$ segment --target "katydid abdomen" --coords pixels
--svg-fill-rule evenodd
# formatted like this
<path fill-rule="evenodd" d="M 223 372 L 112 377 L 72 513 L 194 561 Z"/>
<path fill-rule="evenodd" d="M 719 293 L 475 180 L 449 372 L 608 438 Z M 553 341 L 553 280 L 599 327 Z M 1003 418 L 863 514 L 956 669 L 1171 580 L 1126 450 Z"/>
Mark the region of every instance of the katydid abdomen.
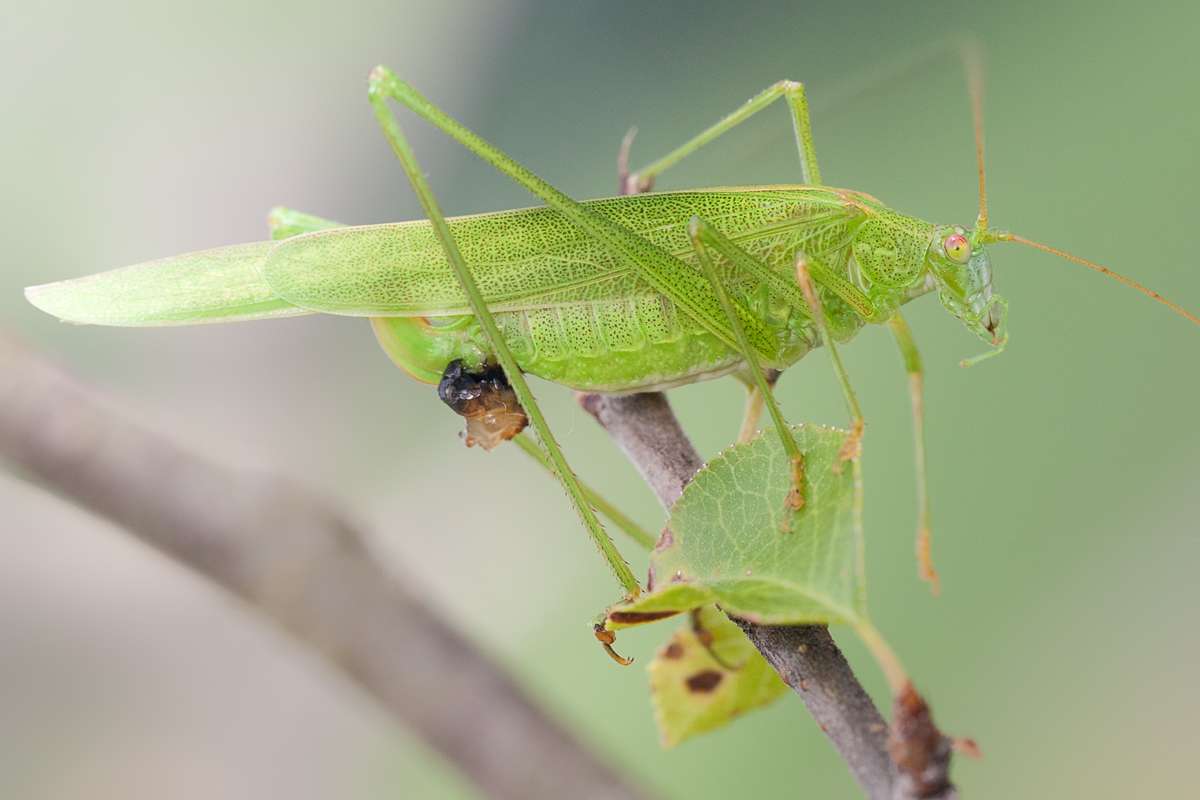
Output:
<path fill-rule="evenodd" d="M 571 388 L 611 394 L 656 390 L 727 374 L 745 362 L 742 357 L 677 309 L 669 299 L 660 295 L 496 313 L 495 318 L 522 371 Z M 424 317 L 376 317 L 371 319 L 380 343 L 397 364 L 419 380 L 436 384 L 448 362 L 460 358 L 468 368 L 476 369 L 494 360 L 493 350 L 474 317 L 440 318 L 446 325 L 433 325 Z M 779 335 L 790 342 L 795 361 L 812 347 L 786 327 Z"/>

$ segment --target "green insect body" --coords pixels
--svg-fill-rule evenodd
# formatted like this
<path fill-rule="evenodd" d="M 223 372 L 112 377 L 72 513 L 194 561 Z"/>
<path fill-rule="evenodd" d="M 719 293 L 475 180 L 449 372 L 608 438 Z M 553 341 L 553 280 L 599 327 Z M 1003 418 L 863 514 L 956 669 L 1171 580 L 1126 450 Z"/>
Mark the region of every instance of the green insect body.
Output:
<path fill-rule="evenodd" d="M 752 434 L 764 403 L 789 455 L 792 484 L 787 513 L 802 509 L 801 457 L 763 373 L 788 367 L 821 343 L 849 341 L 866 323 L 888 323 L 903 353 L 913 399 L 919 498 L 918 551 L 924 577 L 936 579 L 928 554 L 929 522 L 922 439 L 921 362 L 899 306 L 935 290 L 944 306 L 999 352 L 1007 341 L 1005 301 L 994 292 L 987 243 L 1020 241 L 1112 274 L 1099 266 L 986 225 L 978 74 L 973 73 L 981 210 L 973 228 L 935 225 L 896 213 L 866 194 L 821 185 L 802 84 L 781 80 L 699 135 L 637 173 L 622 172 L 623 196 L 580 203 L 568 197 L 449 117 L 384 66 L 370 74 L 368 99 L 429 220 L 354 228 L 280 208 L 272 214 L 273 241 L 219 248 L 25 290 L 33 304 L 67 321 L 124 326 L 195 324 L 322 312 L 372 318 L 378 338 L 393 360 L 420 380 L 437 383 L 450 363 L 460 359 L 467 368 L 499 365 L 542 446 L 528 445 L 561 480 L 585 526 L 629 598 L 642 589 L 591 510 L 595 503 L 570 471 L 521 373 L 527 372 L 578 389 L 612 394 L 665 388 L 735 372 L 752 390 L 742 437 Z M 782 97 L 790 109 L 806 184 L 649 193 L 657 174 Z M 398 101 L 528 190 L 546 206 L 446 220 L 388 103 Z M 864 424 L 835 347 L 829 356 L 852 417 L 843 459 L 855 459 Z M 1198 319 L 1144 288 L 1116 276 L 1199 323 Z"/>
<path fill-rule="evenodd" d="M 494 351 L 469 308 L 438 240 L 427 221 L 344 228 L 319 220 L 322 229 L 272 242 L 222 248 L 31 289 L 29 298 L 44 309 L 72 321 L 114 325 L 179 324 L 319 312 L 371 317 L 381 344 L 397 363 L 419 380 L 436 384 L 450 360 L 461 359 L 470 367 L 495 362 Z M 737 349 L 550 208 L 540 207 L 448 220 L 507 342 L 523 371 L 579 390 L 616 393 L 662 389 L 732 373 L 746 363 Z M 736 188 L 642 194 L 591 201 L 582 204 L 644 238 L 650 244 L 698 270 L 687 229 L 691 216 L 707 220 L 780 278 L 776 287 L 766 285 L 724 258 L 716 263 L 729 292 L 767 332 L 773 349 L 759 354 L 761 365 L 784 370 L 819 344 L 819 336 L 794 280 L 795 253 L 804 251 L 870 300 L 874 313 L 865 318 L 830 289 L 820 290 L 834 340 L 848 342 L 867 321 L 883 322 L 903 303 L 940 286 L 946 272 L 935 225 L 895 213 L 864 193 L 804 186 Z M 294 212 L 276 212 L 271 222 L 279 238 L 318 226 L 293 224 Z M 194 305 L 196 291 L 173 292 L 165 277 L 190 288 L 201 273 L 209 284 L 201 293 L 211 307 L 201 310 Z M 990 293 L 990 270 L 973 279 Z M 149 295 L 157 297 L 157 309 L 144 304 Z M 136 290 L 137 280 L 157 282 Z"/>
<path fill-rule="evenodd" d="M 498 241 L 472 235 L 471 225 L 494 223 L 488 216 L 450 221 L 457 238 L 474 243 L 468 255 L 485 297 L 507 342 L 523 371 L 580 390 L 610 393 L 656 390 L 726 374 L 745 365 L 745 357 L 673 301 L 593 245 L 578 230 L 566 225 L 546 236 L 553 210 L 542 208 L 500 214 L 508 228 L 535 233 Z M 636 195 L 585 203 L 698 270 L 687 232 L 687 221 L 695 215 L 712 221 L 743 249 L 792 286 L 792 296 L 784 295 L 725 261 L 719 265 L 728 291 L 769 331 L 774 351 L 762 354 L 762 364 L 783 370 L 820 342 L 807 306 L 797 305 L 793 263 L 797 250 L 818 253 L 845 274 L 855 237 L 867 215 L 833 191 L 808 187 L 758 187 Z M 462 315 L 466 300 L 451 279 L 444 305 L 426 301 L 437 313 L 416 317 L 381 317 L 373 320 L 381 343 L 398 364 L 419 378 L 435 381 L 452 358 L 477 366 L 495 358 L 474 316 Z M 439 263 L 440 252 L 427 228 L 413 228 L 405 244 L 423 251 L 419 257 L 409 250 L 396 265 L 379 264 L 381 271 L 410 270 L 411 258 Z M 833 297 L 828 313 L 838 341 L 848 341 L 865 321 Z M 557 268 L 557 274 L 535 282 L 537 288 L 512 297 L 521 280 Z M 390 305 L 373 307 L 369 313 L 396 313 Z M 565 280 L 563 264 L 570 263 L 571 275 Z"/>

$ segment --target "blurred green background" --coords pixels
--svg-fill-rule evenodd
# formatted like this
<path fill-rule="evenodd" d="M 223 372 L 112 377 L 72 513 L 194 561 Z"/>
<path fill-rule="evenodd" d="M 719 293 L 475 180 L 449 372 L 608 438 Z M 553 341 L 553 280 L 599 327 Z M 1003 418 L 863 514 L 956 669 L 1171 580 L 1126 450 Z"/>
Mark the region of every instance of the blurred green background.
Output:
<path fill-rule="evenodd" d="M 817 150 L 826 182 L 869 192 L 907 214 L 969 225 L 978 211 L 969 103 L 960 67 L 945 57 L 847 100 L 846 82 L 962 29 L 986 44 L 988 205 L 993 223 L 1125 272 L 1194 312 L 1200 309 L 1195 219 L 1200 210 L 1199 6 L 1193 2 L 944 3 L 347 2 L 6 3 L 0 33 L 0 312 L 4 324 L 109 389 L 141 419 L 231 463 L 279 467 L 345 501 L 376 534 L 379 549 L 585 738 L 660 797 L 856 798 L 858 790 L 796 697 L 668 753 L 656 743 L 642 668 L 674 622 L 621 635 L 621 649 L 639 663 L 619 670 L 601 653 L 583 623 L 618 594 L 557 486 L 511 447 L 487 455 L 461 447 L 457 421 L 426 388 L 391 366 L 360 319 L 323 317 L 183 329 L 123 330 L 62 326 L 23 303 L 21 287 L 208 247 L 265 238 L 265 212 L 277 203 L 355 224 L 415 218 L 421 213 L 364 99 L 367 71 L 384 61 L 448 111 L 575 198 L 613 194 L 617 143 L 636 124 L 635 164 L 647 163 L 781 77 L 809 85 Z M 886 331 L 870 329 L 842 352 L 866 413 L 867 532 L 871 612 L 929 698 L 944 730 L 977 738 L 986 759 L 956 763 L 955 778 L 968 797 L 1194 797 L 1199 794 L 1200 424 L 1200 329 L 1113 281 L 1027 247 L 996 245 L 997 289 L 1011 301 L 1009 351 L 968 371 L 956 365 L 983 345 L 928 297 L 907 312 L 926 361 L 929 452 L 940 598 L 917 580 L 912 545 L 915 510 L 907 384 Z M 344 679 L 193 574 L 47 493 L 0 472 L 0 795 L 13 798 L 470 797 L 470 788 Z M 775 108 L 665 175 L 660 188 L 800 181 L 788 115 Z M 535 385 L 574 467 L 657 530 L 663 514 L 627 463 L 561 388 Z M 448 214 L 528 206 L 532 198 L 428 127 L 412 124 L 413 143 Z M 671 400 L 706 457 L 735 439 L 743 390 L 729 379 L 672 391 Z M 790 420 L 845 424 L 845 410 L 823 353 L 788 372 L 778 392 Z M 851 636 L 839 635 L 872 691 L 883 698 L 883 680 Z"/>

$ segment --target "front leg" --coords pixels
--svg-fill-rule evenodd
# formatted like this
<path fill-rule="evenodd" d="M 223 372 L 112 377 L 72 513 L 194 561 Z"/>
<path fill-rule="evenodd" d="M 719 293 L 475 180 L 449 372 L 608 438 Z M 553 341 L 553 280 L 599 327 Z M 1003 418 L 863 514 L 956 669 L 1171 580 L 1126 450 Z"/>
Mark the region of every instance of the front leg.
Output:
<path fill-rule="evenodd" d="M 735 334 L 739 338 L 740 352 L 747 361 L 747 367 L 770 414 L 790 462 L 790 488 L 785 500 L 784 532 L 788 531 L 789 512 L 798 511 L 803 507 L 802 480 L 803 470 L 801 453 L 772 393 L 758 359 L 745 334 L 737 315 L 734 302 L 716 271 L 708 245 L 709 241 L 724 241 L 731 247 L 736 247 L 717 232 L 712 225 L 694 215 L 689 222 L 688 234 L 703 271 L 722 305 Z M 749 254 L 741 251 L 745 258 L 754 260 Z M 764 265 L 760 265 L 763 270 L 770 271 Z"/>
<path fill-rule="evenodd" d="M 795 265 L 797 280 L 816 322 L 844 397 L 851 419 L 851 431 L 841 449 L 839 461 L 852 461 L 856 462 L 861 453 L 861 439 L 865 425 L 857 400 L 841 362 L 827 324 L 823 308 L 817 295 L 810 275 L 811 267 L 819 262 L 811 260 L 805 253 L 801 252 L 796 255 Z"/>
<path fill-rule="evenodd" d="M 385 102 L 390 97 L 398 100 L 424 116 L 433 118 L 465 133 L 466 144 L 475 143 L 486 144 L 430 104 L 385 67 L 378 67 L 370 74 L 369 97 L 386 137 L 400 161 L 427 215 L 459 282 L 468 298 L 471 308 L 487 335 L 506 377 L 540 441 L 589 534 L 605 558 L 628 598 L 636 597 L 641 591 L 637 580 L 596 517 L 579 482 L 565 460 L 519 368 L 481 294 L 398 122 Z"/>

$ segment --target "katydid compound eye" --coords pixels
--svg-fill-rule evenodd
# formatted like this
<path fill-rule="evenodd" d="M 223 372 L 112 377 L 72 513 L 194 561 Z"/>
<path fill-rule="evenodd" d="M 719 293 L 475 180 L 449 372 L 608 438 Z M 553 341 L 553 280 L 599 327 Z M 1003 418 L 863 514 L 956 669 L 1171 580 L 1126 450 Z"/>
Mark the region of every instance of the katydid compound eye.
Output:
<path fill-rule="evenodd" d="M 951 234 L 944 239 L 943 246 L 944 250 L 947 256 L 957 263 L 964 264 L 968 262 L 971 254 L 971 248 L 967 239 L 962 234 Z"/>

